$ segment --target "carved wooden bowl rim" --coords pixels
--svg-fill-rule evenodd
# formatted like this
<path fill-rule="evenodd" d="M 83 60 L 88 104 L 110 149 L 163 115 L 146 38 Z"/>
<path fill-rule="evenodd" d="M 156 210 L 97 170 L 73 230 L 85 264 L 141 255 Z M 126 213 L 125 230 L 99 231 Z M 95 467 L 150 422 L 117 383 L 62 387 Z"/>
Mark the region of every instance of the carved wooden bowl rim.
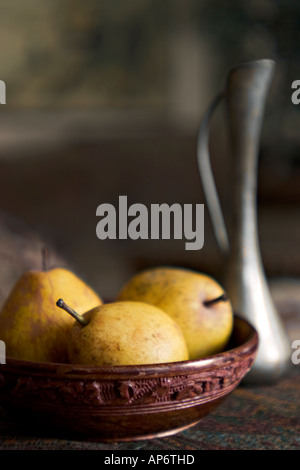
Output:
<path fill-rule="evenodd" d="M 187 375 L 197 372 L 213 370 L 214 369 L 219 370 L 225 367 L 241 362 L 248 357 L 254 356 L 256 352 L 258 344 L 258 334 L 253 325 L 239 315 L 234 314 L 234 324 L 236 328 L 245 328 L 247 339 L 241 344 L 214 355 L 205 358 L 169 363 L 129 366 L 96 366 L 60 363 L 43 363 L 24 360 L 7 357 L 5 365 L 0 367 L 0 372 L 9 371 L 15 373 L 19 371 L 21 375 L 28 373 L 37 376 L 52 377 L 74 379 L 82 378 L 98 380 L 114 380 L 143 379 L 154 377 L 166 377 L 180 375 Z"/>

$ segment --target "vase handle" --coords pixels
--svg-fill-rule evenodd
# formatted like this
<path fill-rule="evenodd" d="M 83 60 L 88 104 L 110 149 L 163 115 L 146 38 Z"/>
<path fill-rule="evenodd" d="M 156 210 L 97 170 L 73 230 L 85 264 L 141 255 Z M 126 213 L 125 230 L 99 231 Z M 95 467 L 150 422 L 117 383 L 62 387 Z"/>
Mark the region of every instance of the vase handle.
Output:
<path fill-rule="evenodd" d="M 215 110 L 224 98 L 224 93 L 219 93 L 215 98 L 203 116 L 199 129 L 197 139 L 197 159 L 200 176 L 205 198 L 207 203 L 215 237 L 220 250 L 223 255 L 228 255 L 229 251 L 229 239 L 227 230 L 219 199 L 210 161 L 209 145 L 210 127 L 210 122 Z"/>

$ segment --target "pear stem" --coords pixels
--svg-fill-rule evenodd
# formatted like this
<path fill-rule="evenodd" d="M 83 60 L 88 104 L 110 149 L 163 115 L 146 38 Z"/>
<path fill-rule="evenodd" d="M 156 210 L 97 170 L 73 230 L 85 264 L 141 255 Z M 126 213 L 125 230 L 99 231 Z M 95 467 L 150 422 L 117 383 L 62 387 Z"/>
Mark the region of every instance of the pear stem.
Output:
<path fill-rule="evenodd" d="M 218 302 L 222 301 L 226 301 L 228 300 L 228 296 L 224 293 L 219 296 L 219 297 L 209 300 L 203 301 L 203 304 L 206 306 L 210 306 Z"/>
<path fill-rule="evenodd" d="M 56 303 L 56 305 L 64 310 L 76 319 L 82 326 L 86 326 L 88 323 L 88 322 L 84 317 L 84 316 L 79 314 L 64 302 L 63 299 L 59 299 Z"/>
<path fill-rule="evenodd" d="M 42 252 L 42 267 L 43 271 L 48 271 L 49 267 L 49 251 L 47 247 L 43 247 Z"/>

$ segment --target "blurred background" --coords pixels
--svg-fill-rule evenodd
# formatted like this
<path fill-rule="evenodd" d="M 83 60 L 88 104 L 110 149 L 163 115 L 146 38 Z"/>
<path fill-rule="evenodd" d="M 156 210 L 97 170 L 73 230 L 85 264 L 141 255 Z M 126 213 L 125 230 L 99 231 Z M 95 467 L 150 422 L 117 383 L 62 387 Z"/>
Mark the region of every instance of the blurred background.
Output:
<path fill-rule="evenodd" d="M 213 0 L 128 0 L 124 1 L 32 0 L 0 0 L 0 79 L 6 82 L 6 105 L 0 105 L 0 212 L 1 301 L 20 272 L 33 266 L 40 266 L 40 246 L 47 243 L 50 248 L 50 262 L 70 266 L 105 298 L 112 299 L 127 279 L 138 270 L 157 264 L 181 265 L 205 271 L 220 278 L 221 260 L 206 210 L 205 217 L 205 244 L 201 251 L 185 251 L 184 240 L 100 241 L 96 236 L 96 208 L 105 201 L 118 207 L 118 195 L 127 195 L 129 204 L 138 202 L 148 206 L 153 203 L 205 203 L 196 162 L 196 137 L 202 115 L 216 94 L 223 88 L 229 69 L 238 63 L 269 57 L 276 61 L 276 73 L 268 99 L 261 143 L 258 177 L 258 208 L 260 241 L 265 268 L 277 301 L 281 303 L 282 285 L 288 283 L 284 292 L 287 312 L 295 310 L 295 301 L 299 302 L 300 245 L 300 107 L 291 103 L 291 83 L 300 78 L 300 3 L 292 0 L 250 0 L 246 2 Z M 212 122 L 211 148 L 213 168 L 225 216 L 231 199 L 229 180 L 231 168 L 226 129 L 226 116 L 221 108 Z"/>

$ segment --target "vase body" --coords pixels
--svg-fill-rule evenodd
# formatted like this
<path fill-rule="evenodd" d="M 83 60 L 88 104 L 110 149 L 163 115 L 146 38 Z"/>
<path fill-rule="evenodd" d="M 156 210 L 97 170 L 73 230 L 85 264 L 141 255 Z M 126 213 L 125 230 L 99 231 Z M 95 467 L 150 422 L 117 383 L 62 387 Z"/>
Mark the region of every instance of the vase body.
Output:
<path fill-rule="evenodd" d="M 257 213 L 257 176 L 260 138 L 266 98 L 274 72 L 274 62 L 266 59 L 243 64 L 232 69 L 228 75 L 225 89 L 223 96 L 226 106 L 231 148 L 233 183 L 230 189 L 232 196 L 232 214 L 230 226 L 227 234 L 220 209 L 208 160 L 208 129 L 209 115 L 204 120 L 199 134 L 198 157 L 200 174 L 204 183 L 204 190 L 217 239 L 224 258 L 224 273 L 223 284 L 232 302 L 234 310 L 255 326 L 259 336 L 259 345 L 256 359 L 245 380 L 259 382 L 273 381 L 282 376 L 290 365 L 291 346 L 280 315 L 277 311 L 271 296 L 263 265 L 259 243 Z"/>

